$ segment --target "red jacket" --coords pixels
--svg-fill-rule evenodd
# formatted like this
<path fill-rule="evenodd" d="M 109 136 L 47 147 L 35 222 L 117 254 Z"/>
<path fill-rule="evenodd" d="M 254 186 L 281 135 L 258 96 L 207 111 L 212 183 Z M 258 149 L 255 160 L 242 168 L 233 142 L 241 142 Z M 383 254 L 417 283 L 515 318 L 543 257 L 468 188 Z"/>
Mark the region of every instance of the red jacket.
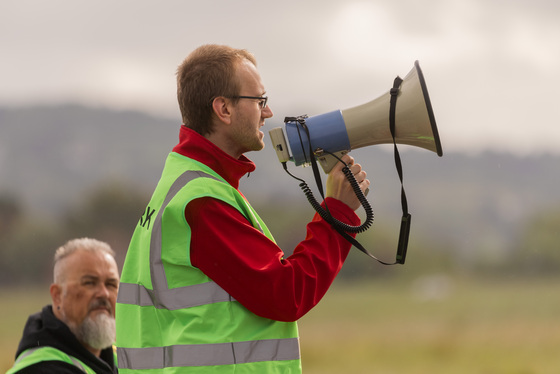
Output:
<path fill-rule="evenodd" d="M 244 306 L 259 316 L 280 321 L 295 321 L 304 315 L 320 301 L 334 280 L 349 252 L 351 245 L 316 214 L 308 225 L 306 239 L 297 245 L 292 255 L 284 259 L 284 253 L 279 247 L 251 225 L 244 216 L 233 207 L 219 200 L 207 197 L 197 199 L 188 204 L 185 211 L 185 217 L 192 230 L 191 245 L 191 262 Z M 234 159 L 205 138 L 187 127 L 181 125 L 180 142 L 172 151 L 206 164 L 238 190 L 241 176 L 256 169 L 254 163 L 244 156 Z M 352 225 L 359 225 L 360 219 L 347 205 L 333 198 L 326 198 L 329 209 L 337 219 Z"/>

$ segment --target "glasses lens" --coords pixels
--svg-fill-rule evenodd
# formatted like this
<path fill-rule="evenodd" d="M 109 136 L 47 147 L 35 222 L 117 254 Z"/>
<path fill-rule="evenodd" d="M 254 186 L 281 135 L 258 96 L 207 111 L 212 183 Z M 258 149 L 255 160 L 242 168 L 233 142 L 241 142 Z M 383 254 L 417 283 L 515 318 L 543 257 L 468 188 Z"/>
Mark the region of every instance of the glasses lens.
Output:
<path fill-rule="evenodd" d="M 257 102 L 260 108 L 263 109 L 267 106 L 268 97 L 264 96 L 265 97 L 249 96 L 234 96 L 230 98 L 245 99 L 260 100 Z"/>

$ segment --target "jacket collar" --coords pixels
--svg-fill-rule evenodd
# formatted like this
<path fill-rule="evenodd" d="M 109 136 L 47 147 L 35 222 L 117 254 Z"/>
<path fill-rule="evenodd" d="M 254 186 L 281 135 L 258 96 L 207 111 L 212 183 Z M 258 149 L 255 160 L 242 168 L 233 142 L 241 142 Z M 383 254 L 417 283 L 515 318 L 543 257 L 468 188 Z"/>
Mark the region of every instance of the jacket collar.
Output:
<path fill-rule="evenodd" d="M 16 357 L 26 350 L 30 348 L 41 346 L 50 346 L 60 350 L 78 359 L 91 368 L 97 373 L 112 373 L 116 372 L 112 346 L 102 350 L 99 358 L 95 356 L 82 345 L 64 322 L 60 321 L 54 314 L 51 305 L 46 305 L 41 312 L 31 315 L 28 319 L 24 328 L 23 336 L 19 344 Z"/>
<path fill-rule="evenodd" d="M 172 151 L 205 164 L 217 173 L 236 189 L 239 187 L 239 182 L 240 178 L 256 169 L 255 164 L 245 156 L 243 155 L 238 159 L 233 158 L 207 139 L 193 130 L 183 125 L 180 127 L 179 142 Z"/>

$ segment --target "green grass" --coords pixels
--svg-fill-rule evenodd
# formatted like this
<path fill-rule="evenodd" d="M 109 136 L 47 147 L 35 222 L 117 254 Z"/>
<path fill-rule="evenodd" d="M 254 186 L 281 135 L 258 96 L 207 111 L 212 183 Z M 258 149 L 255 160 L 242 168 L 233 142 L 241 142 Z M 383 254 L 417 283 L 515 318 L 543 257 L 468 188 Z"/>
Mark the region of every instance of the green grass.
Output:
<path fill-rule="evenodd" d="M 350 284 L 337 281 L 319 305 L 299 322 L 304 374 L 350 373 L 415 374 L 536 374 L 559 373 L 560 363 L 558 348 L 560 344 L 560 296 L 558 292 L 558 280 L 475 280 L 435 277 L 409 281 L 373 280 Z M 9 368 L 27 315 L 37 311 L 50 300 L 46 286 L 43 290 L 24 290 L 0 291 L 2 298 L 0 337 L 0 373 Z"/>
<path fill-rule="evenodd" d="M 322 303 L 300 321 L 300 331 L 304 370 L 305 374 L 322 373 L 405 373 L 502 374 L 559 373 L 560 357 L 557 353 L 560 342 L 560 300 L 557 281 L 472 281 L 435 278 L 415 282 L 391 284 L 386 281 L 351 287 L 339 284 L 328 293 Z"/>

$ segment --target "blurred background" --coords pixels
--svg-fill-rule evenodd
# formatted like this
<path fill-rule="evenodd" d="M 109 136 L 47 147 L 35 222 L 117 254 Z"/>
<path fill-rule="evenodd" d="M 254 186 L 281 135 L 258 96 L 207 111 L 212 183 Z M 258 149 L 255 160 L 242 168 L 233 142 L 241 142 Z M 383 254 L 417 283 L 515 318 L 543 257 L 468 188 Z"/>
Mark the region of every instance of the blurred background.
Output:
<path fill-rule="evenodd" d="M 272 148 L 266 130 L 282 125 L 285 116 L 314 115 L 364 104 L 388 91 L 397 75 L 404 77 L 418 59 L 425 76 L 443 147 L 444 157 L 418 148 L 401 146 L 405 186 L 413 219 L 406 265 L 386 268 L 353 249 L 338 279 L 321 304 L 300 322 L 304 370 L 308 373 L 352 372 L 357 373 L 557 373 L 560 361 L 554 353 L 560 343 L 558 283 L 560 266 L 560 112 L 558 100 L 560 53 L 560 3 L 550 0 L 304 1 L 167 1 L 158 3 L 142 0 L 79 2 L 64 0 L 4 0 L 0 4 L 0 290 L 3 302 L 0 311 L 0 370 L 10 367 L 25 319 L 47 303 L 54 249 L 73 237 L 90 236 L 109 242 L 117 252 L 121 267 L 130 237 L 158 179 L 166 155 L 177 142 L 181 120 L 176 101 L 175 70 L 187 54 L 202 43 L 226 44 L 254 52 L 274 116 L 265 126 L 266 149 L 249 155 L 258 169 L 242 182 L 241 188 L 268 225 L 287 255 L 305 235 L 304 225 L 314 214 L 295 181 L 284 173 Z M 373 228 L 358 237 L 363 246 L 383 260 L 394 261 L 400 217 L 400 186 L 391 147 L 382 145 L 351 151 L 373 182 L 369 198 L 376 216 Z M 310 170 L 289 165 L 290 171 L 314 184 Z"/>

